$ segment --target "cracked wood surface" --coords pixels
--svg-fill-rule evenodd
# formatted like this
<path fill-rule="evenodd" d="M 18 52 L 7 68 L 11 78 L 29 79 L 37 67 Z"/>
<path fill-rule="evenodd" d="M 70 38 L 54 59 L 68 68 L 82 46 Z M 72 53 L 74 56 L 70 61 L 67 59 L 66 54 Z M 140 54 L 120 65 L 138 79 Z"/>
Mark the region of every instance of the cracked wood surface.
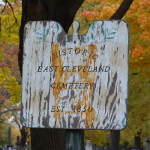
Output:
<path fill-rule="evenodd" d="M 24 41 L 23 64 L 22 96 L 22 112 L 21 117 L 22 123 L 28 127 L 51 128 L 80 129 L 115 129 L 119 130 L 125 128 L 127 123 L 127 108 L 128 86 L 128 47 L 129 43 L 128 26 L 126 22 L 118 20 L 107 21 L 95 21 L 90 27 L 88 31 L 85 35 L 81 35 L 78 33 L 79 23 L 75 21 L 73 24 L 73 35 L 67 35 L 59 23 L 52 21 L 35 21 L 27 23 L 24 30 Z"/>

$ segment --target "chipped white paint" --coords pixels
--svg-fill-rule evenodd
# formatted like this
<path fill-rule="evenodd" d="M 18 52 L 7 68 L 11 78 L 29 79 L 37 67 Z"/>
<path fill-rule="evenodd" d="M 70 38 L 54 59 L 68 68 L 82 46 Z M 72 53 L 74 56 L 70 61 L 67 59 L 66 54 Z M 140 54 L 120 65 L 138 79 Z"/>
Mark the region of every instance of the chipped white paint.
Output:
<path fill-rule="evenodd" d="M 126 126 L 127 120 L 128 71 L 128 27 L 125 21 L 115 21 L 97 21 L 93 23 L 85 35 L 79 35 L 77 31 L 79 25 L 78 22 L 74 22 L 73 27 L 74 30 L 72 35 L 67 35 L 59 23 L 52 21 L 36 21 L 27 23 L 24 30 L 24 42 L 23 65 L 22 96 L 22 123 L 29 127 L 64 128 L 81 129 L 122 129 Z"/>

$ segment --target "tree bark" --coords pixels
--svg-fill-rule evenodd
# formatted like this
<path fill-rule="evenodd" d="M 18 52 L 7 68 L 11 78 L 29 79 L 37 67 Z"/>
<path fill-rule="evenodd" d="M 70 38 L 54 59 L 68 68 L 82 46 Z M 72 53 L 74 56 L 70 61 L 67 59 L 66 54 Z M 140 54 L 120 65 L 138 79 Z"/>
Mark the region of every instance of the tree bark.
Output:
<path fill-rule="evenodd" d="M 110 133 L 110 150 L 119 150 L 119 146 L 120 136 L 120 131 L 118 130 L 111 130 Z"/>
<path fill-rule="evenodd" d="M 135 135 L 135 145 L 137 149 L 140 149 L 141 147 L 141 142 L 140 133 L 138 133 L 136 137 Z"/>
<path fill-rule="evenodd" d="M 64 150 L 65 148 L 65 130 L 57 129 L 47 129 L 43 128 L 45 129 L 37 128 L 32 128 L 30 129 L 31 133 L 31 138 L 32 150 Z"/>
<path fill-rule="evenodd" d="M 26 132 L 26 130 L 25 126 L 22 126 L 21 130 L 20 128 L 21 136 L 21 146 L 24 147 L 26 142 L 28 132 Z"/>

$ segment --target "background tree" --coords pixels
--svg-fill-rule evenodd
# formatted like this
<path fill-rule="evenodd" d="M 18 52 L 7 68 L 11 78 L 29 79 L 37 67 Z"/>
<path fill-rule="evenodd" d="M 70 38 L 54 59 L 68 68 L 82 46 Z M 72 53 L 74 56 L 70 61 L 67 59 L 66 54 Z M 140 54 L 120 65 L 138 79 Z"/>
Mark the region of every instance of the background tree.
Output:
<path fill-rule="evenodd" d="M 84 142 L 85 144 L 87 140 L 91 140 L 92 145 L 94 145 L 94 144 L 98 146 L 102 146 L 100 147 L 104 146 L 108 146 L 109 142 L 109 132 L 105 130 L 84 130 Z"/>
<path fill-rule="evenodd" d="M 21 5 L 20 1 L 19 1 L 14 4 L 11 5 L 9 2 L 2 5 L 0 4 L 0 51 L 0 100 L 3 104 L 3 101 L 7 101 L 10 99 L 11 102 L 16 103 L 20 102 L 21 98 L 20 80 L 20 75 L 19 71 L 18 64 L 16 61 L 18 52 L 19 52 L 18 43 L 19 45 L 18 33 L 19 35 L 19 30 L 18 30 L 20 25 L 19 21 L 21 17 L 21 8 L 20 10 Z"/>
<path fill-rule="evenodd" d="M 150 124 L 149 118 L 150 116 L 148 112 L 149 106 L 149 100 L 148 100 L 150 96 L 149 92 L 150 82 L 149 83 L 150 71 L 149 67 L 150 65 L 149 61 L 150 59 L 150 47 L 149 43 L 150 35 L 150 29 L 149 25 L 150 15 L 150 2 L 145 0 L 143 1 L 138 0 L 134 1 L 127 13 L 124 15 L 123 20 L 125 20 L 129 23 L 130 27 L 130 59 L 129 82 L 129 101 L 128 105 L 129 109 L 128 125 L 126 129 L 123 131 L 121 131 L 121 143 L 129 143 L 129 145 L 133 145 L 134 137 L 140 136 L 143 141 L 144 141 L 146 136 L 148 136 L 149 132 L 148 127 Z M 80 15 L 83 19 L 84 17 L 87 22 L 95 21 L 93 20 L 98 20 L 109 19 L 110 17 L 116 10 L 118 8 L 121 1 L 105 1 L 105 3 L 98 4 L 91 8 L 91 10 L 87 9 L 84 9 Z M 91 2 L 96 2 L 98 1 L 94 0 Z"/>
<path fill-rule="evenodd" d="M 21 137 L 23 137 L 24 136 L 21 141 L 22 145 L 24 145 L 25 144 L 25 130 L 22 125 L 21 127 L 20 121 L 20 117 L 19 113 L 20 109 L 21 93 L 21 81 L 19 69 L 17 61 L 17 57 L 19 50 L 19 37 L 18 39 L 21 16 L 21 2 L 20 0 L 16 1 L 12 0 L 8 1 L 6 0 L 4 4 L 0 4 L 0 111 L 1 121 L 0 123 L 3 127 L 0 134 L 3 141 L 6 140 L 5 143 L 6 144 L 7 135 L 5 132 L 8 128 L 7 123 L 8 125 L 11 121 L 12 133 L 14 129 L 13 127 L 15 127 L 20 128 L 16 131 L 20 131 Z M 14 137 L 13 141 L 15 140 L 16 143 L 16 137 Z"/>
<path fill-rule="evenodd" d="M 84 22 L 86 26 L 96 19 L 96 20 L 109 19 L 121 19 L 124 15 L 123 19 L 128 21 L 130 25 L 131 29 L 131 53 L 130 74 L 130 88 L 129 92 L 131 101 L 129 101 L 129 124 L 126 130 L 122 132 L 121 136 L 121 140 L 125 142 L 128 132 L 132 136 L 132 135 L 136 136 L 140 132 L 142 137 L 146 136 L 146 130 L 147 128 L 144 122 L 147 121 L 147 127 L 149 124 L 149 116 L 147 112 L 141 109 L 141 107 L 145 107 L 148 102 L 149 97 L 148 93 L 149 81 L 149 36 L 150 36 L 148 23 L 149 19 L 149 2 L 145 0 L 142 1 L 138 0 L 134 2 L 130 10 L 126 13 L 126 12 L 133 1 L 129 0 L 119 1 L 115 0 L 103 1 L 105 0 L 87 0 L 82 6 L 79 10 L 83 10 L 83 5 L 90 7 L 88 10 L 84 10 L 80 16 L 85 16 Z M 39 1 L 33 0 L 31 1 L 25 0 L 22 1 L 23 8 L 23 12 L 21 29 L 20 35 L 21 41 L 20 46 L 21 50 L 22 50 L 22 45 L 23 29 L 24 25 L 27 21 L 40 20 L 54 20 L 61 23 L 66 32 L 67 32 L 73 20 L 75 14 L 77 10 L 80 6 L 83 1 L 79 0 L 73 1 L 62 1 L 58 0 L 52 1 Z M 59 139 L 56 133 L 59 134 L 59 130 L 41 129 L 31 129 L 33 134 L 33 147 L 34 145 L 40 148 L 44 148 L 43 145 L 48 145 L 45 149 L 53 149 L 60 149 L 57 143 Z M 12 13 L 11 19 L 13 20 L 13 24 L 9 23 L 6 21 L 4 25 L 10 25 L 17 24 L 16 20 L 14 16 L 15 13 Z M 47 137 L 45 141 L 41 142 L 44 144 L 38 143 L 38 146 L 36 141 L 34 141 L 37 137 L 39 143 L 40 138 L 43 140 L 43 137 Z M 20 63 L 20 67 L 21 69 L 22 55 L 22 51 L 21 51 L 19 57 Z M 53 145 L 49 145 L 48 136 L 50 136 L 51 143 L 55 143 Z M 60 133 L 62 133 L 62 137 L 64 137 L 64 131 L 60 130 Z M 119 133 L 113 131 L 110 133 L 116 133 L 119 138 Z M 12 29 L 7 28 L 9 29 L 7 33 L 11 33 Z M 11 12 L 12 10 L 10 5 L 8 5 Z M 54 142 L 51 140 L 54 136 Z M 8 88 L 9 87 L 5 87 L 7 92 Z M 138 125 L 140 120 L 141 126 Z M 10 42 L 12 38 L 10 34 Z M 81 27 L 84 26 L 82 22 Z M 138 92 L 138 98 L 136 97 Z M 9 19 L 9 16 L 6 17 Z M 115 150 L 118 148 L 114 148 Z M 124 16 L 125 13 L 127 14 Z M 37 149 L 36 147 L 33 148 Z"/>

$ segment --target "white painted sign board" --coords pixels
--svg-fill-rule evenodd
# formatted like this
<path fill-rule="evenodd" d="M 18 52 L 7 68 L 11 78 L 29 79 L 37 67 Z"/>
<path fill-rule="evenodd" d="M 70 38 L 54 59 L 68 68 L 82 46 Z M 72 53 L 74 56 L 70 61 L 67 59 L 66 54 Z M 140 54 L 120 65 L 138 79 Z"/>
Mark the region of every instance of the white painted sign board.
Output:
<path fill-rule="evenodd" d="M 88 31 L 85 35 L 80 35 L 77 31 L 79 24 L 76 20 L 73 24 L 73 35 L 67 35 L 59 23 L 52 21 L 37 21 L 29 22 L 25 25 L 24 34 L 23 70 L 22 89 L 22 123 L 28 127 L 51 128 L 80 129 L 115 129 L 119 130 L 125 128 L 127 123 L 127 107 L 128 85 L 128 47 L 129 43 L 128 26 L 125 21 L 117 20 L 107 21 L 95 21 L 90 27 Z"/>

